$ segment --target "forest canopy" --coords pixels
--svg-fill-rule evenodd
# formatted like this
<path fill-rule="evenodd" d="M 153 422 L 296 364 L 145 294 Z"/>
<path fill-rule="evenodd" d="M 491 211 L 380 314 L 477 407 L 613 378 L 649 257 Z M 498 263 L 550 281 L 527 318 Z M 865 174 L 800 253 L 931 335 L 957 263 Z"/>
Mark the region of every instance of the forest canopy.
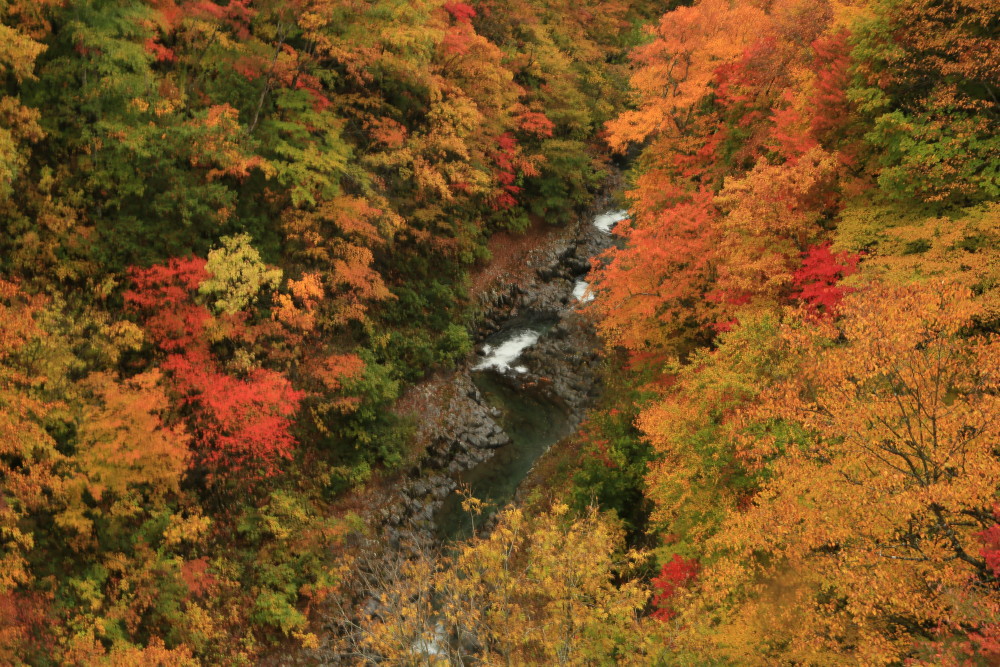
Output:
<path fill-rule="evenodd" d="M 629 216 L 588 276 L 595 300 L 583 307 L 603 343 L 605 395 L 572 439 L 580 452 L 554 498 L 501 511 L 492 532 L 455 545 L 449 558 L 400 566 L 398 617 L 372 621 L 364 655 L 405 665 L 422 631 L 406 624 L 444 613 L 459 634 L 476 628 L 471 659 L 488 664 L 996 664 L 1000 654 L 1000 7 L 989 0 L 576 0 L 0 0 L 0 662 L 14 664 L 242 664 L 321 644 L 326 614 L 352 572 L 345 548 L 363 521 L 344 498 L 412 460 L 412 426 L 391 409 L 405 388 L 469 358 L 478 310 L 470 275 L 491 262 L 490 238 L 574 222 L 612 175 L 624 169 Z"/>

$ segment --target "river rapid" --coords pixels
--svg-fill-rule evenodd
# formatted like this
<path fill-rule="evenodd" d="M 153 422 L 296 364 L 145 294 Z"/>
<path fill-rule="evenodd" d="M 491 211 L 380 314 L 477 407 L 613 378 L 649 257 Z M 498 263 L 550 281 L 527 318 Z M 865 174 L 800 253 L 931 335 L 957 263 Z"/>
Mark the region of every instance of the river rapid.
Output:
<path fill-rule="evenodd" d="M 585 279 L 592 260 L 614 243 L 613 227 L 627 217 L 625 211 L 613 209 L 605 197 L 591 213 L 580 218 L 571 232 L 535 258 L 531 280 L 525 285 L 500 284 L 485 295 L 475 354 L 452 378 L 453 395 L 437 424 L 432 425 L 429 439 L 431 443 L 424 461 L 399 490 L 398 501 L 383 511 L 384 538 L 390 547 L 439 545 L 472 535 L 472 518 L 460 507 L 464 495 L 472 495 L 485 503 L 488 513 L 513 500 L 518 487 L 538 460 L 554 443 L 576 431 L 586 411 L 599 394 L 599 344 L 588 316 L 580 310 L 593 296 Z"/>
<path fill-rule="evenodd" d="M 323 646 L 300 657 L 307 663 L 338 664 L 352 660 L 335 648 L 335 637 L 352 639 L 363 633 L 364 618 L 383 615 L 383 592 L 396 586 L 405 560 L 435 558 L 434 554 L 473 533 L 472 517 L 462 509 L 462 499 L 470 494 L 484 503 L 486 516 L 477 517 L 476 530 L 489 530 L 489 514 L 515 500 L 518 488 L 538 460 L 553 444 L 575 432 L 600 393 L 601 346 L 583 306 L 594 297 L 585 279 L 592 261 L 615 243 L 612 228 L 626 218 L 626 212 L 616 209 L 607 193 L 563 235 L 531 251 L 517 277 L 499 281 L 480 295 L 481 314 L 475 333 L 475 352 L 462 366 L 435 384 L 414 387 L 412 391 L 445 396 L 441 403 L 424 402 L 426 410 L 419 415 L 418 436 L 427 446 L 422 459 L 380 496 L 361 500 L 369 513 L 365 521 L 372 529 L 353 538 L 352 582 L 345 582 L 347 597 L 331 609 Z M 432 656 L 436 648 L 426 645 L 419 651 Z"/>

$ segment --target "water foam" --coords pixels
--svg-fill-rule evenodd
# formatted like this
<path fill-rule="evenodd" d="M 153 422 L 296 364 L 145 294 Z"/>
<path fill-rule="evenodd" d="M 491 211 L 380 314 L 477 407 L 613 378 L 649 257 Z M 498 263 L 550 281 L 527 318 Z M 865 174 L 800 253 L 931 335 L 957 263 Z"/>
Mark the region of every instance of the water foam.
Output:
<path fill-rule="evenodd" d="M 538 341 L 542 332 L 526 328 L 513 331 L 511 337 L 495 346 L 485 345 L 483 349 L 483 359 L 472 369 L 477 371 L 492 368 L 502 372 L 510 370 L 512 364 L 520 355 L 523 351 Z"/>
<path fill-rule="evenodd" d="M 602 213 L 594 217 L 593 223 L 599 230 L 605 233 L 610 233 L 612 228 L 618 223 L 629 217 L 627 210 L 619 210 Z"/>

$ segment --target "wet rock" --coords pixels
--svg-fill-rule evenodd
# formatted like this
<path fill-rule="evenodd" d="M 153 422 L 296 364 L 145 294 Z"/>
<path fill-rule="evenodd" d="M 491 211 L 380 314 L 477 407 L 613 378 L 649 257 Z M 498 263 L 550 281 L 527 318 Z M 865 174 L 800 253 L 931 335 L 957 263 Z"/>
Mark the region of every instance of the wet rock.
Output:
<path fill-rule="evenodd" d="M 572 295 L 575 282 L 589 271 L 592 260 L 612 244 L 613 237 L 594 228 L 591 214 L 580 219 L 571 238 L 555 242 L 550 247 L 533 251 L 526 261 L 526 270 L 519 277 L 524 283 L 503 282 L 478 296 L 479 317 L 472 333 L 479 354 L 483 341 L 510 323 L 513 318 L 550 311 L 559 321 L 517 360 L 526 372 L 505 374 L 501 380 L 515 391 L 526 393 L 565 412 L 572 430 L 581 423 L 586 409 L 601 390 L 596 384 L 600 347 L 586 315 L 578 312 L 580 304 Z M 380 535 L 358 548 L 375 559 L 393 561 L 428 553 L 440 544 L 435 531 L 435 516 L 457 487 L 460 475 L 493 456 L 511 440 L 500 425 L 501 411 L 488 404 L 472 381 L 472 359 L 454 373 L 451 399 L 439 412 L 444 417 L 421 426 L 421 437 L 430 443 L 422 460 L 408 471 L 408 475 L 379 500 L 384 507 L 371 517 L 379 525 Z M 360 590 L 363 614 L 374 615 L 384 613 L 378 602 L 378 591 Z M 476 524 L 484 531 L 490 531 L 496 520 L 485 517 Z M 594 212 L 611 208 L 608 201 L 599 202 Z M 473 653 L 476 647 L 470 633 L 466 648 Z"/>
<path fill-rule="evenodd" d="M 575 428 L 582 419 L 585 408 L 600 391 L 595 385 L 599 345 L 586 316 L 577 311 L 578 302 L 572 294 L 575 281 L 589 271 L 591 260 L 610 245 L 611 237 L 596 230 L 589 214 L 579 221 L 575 236 L 534 255 L 529 264 L 533 278 L 524 284 L 508 283 L 499 284 L 479 297 L 481 312 L 475 331 L 477 354 L 482 352 L 482 342 L 517 316 L 535 313 L 552 313 L 558 320 L 548 333 L 521 355 L 517 363 L 525 368 L 525 372 L 499 375 L 499 379 L 516 391 L 530 393 L 566 412 Z M 502 416 L 500 410 L 488 404 L 472 381 L 471 361 L 455 373 L 453 397 L 443 411 L 446 416 L 429 434 L 430 445 L 423 461 L 411 471 L 411 482 L 401 485 L 391 506 L 379 514 L 388 538 L 390 528 L 393 544 L 410 541 L 433 542 L 433 523 L 435 514 L 457 485 L 459 475 L 493 456 L 496 451 L 511 442 L 498 421 Z"/>

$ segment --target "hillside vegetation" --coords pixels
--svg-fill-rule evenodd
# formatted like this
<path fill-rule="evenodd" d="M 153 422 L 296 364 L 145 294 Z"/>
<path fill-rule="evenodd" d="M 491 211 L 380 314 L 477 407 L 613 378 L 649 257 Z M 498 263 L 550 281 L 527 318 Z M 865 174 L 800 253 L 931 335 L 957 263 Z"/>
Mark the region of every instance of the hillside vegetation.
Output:
<path fill-rule="evenodd" d="M 491 533 L 456 545 L 449 557 L 408 560 L 391 573 L 398 588 L 358 634 L 360 655 L 394 664 L 990 665 L 1000 658 L 1000 7 L 990 0 L 704 0 L 671 4 L 617 0 L 0 0 L 0 664 L 248 664 L 276 652 L 332 645 L 321 629 L 353 568 L 343 546 L 362 521 L 336 505 L 345 492 L 403 464 L 411 427 L 390 409 L 405 386 L 468 358 L 475 311 L 469 272 L 488 263 L 490 236 L 575 220 L 608 175 L 613 153 L 629 156 L 628 219 L 615 229 L 622 242 L 593 263 L 594 301 L 584 306 L 605 344 L 605 397 L 580 429 L 558 490 L 500 512 Z"/>

